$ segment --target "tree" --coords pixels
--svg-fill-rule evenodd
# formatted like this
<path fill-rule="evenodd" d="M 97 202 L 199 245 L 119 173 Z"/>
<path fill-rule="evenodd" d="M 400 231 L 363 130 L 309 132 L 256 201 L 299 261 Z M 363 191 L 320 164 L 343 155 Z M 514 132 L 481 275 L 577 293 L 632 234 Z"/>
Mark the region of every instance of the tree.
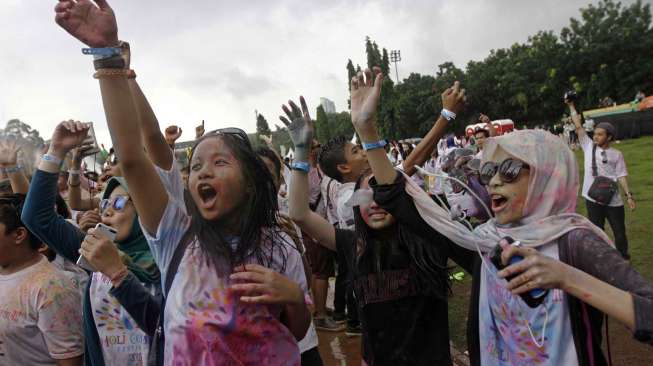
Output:
<path fill-rule="evenodd" d="M 332 137 L 330 127 L 329 119 L 321 104 L 317 107 L 315 128 L 316 130 L 316 136 L 319 141 L 326 141 Z"/>
<path fill-rule="evenodd" d="M 261 114 L 257 114 L 257 124 L 256 122 L 257 130 L 257 134 L 262 135 L 270 136 L 271 135 L 271 131 L 269 127 L 268 123 L 264 116 Z"/>
<path fill-rule="evenodd" d="M 8 121 L 4 130 L 0 130 L 0 139 L 5 140 L 7 139 L 16 140 L 18 146 L 20 146 L 19 162 L 24 166 L 26 172 L 31 172 L 35 169 L 37 159 L 42 147 L 44 146 L 44 141 L 37 130 L 32 128 L 28 124 L 17 119 L 12 119 Z"/>

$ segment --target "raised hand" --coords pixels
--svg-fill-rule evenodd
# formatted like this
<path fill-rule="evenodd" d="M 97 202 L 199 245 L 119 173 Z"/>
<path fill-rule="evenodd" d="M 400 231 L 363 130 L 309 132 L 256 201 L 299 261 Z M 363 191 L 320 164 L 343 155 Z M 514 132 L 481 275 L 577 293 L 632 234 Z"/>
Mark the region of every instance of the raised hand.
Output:
<path fill-rule="evenodd" d="M 177 141 L 175 140 L 179 139 L 183 132 L 181 128 L 175 125 L 172 125 L 168 127 L 164 130 L 165 139 L 168 145 L 172 145 Z"/>
<path fill-rule="evenodd" d="M 464 108 L 466 103 L 466 93 L 465 89 L 461 89 L 459 81 L 455 81 L 453 85 L 442 93 L 441 97 L 442 99 L 442 104 L 443 108 L 457 114 L 461 112 Z"/>
<path fill-rule="evenodd" d="M 310 116 L 307 105 L 303 96 L 300 96 L 301 109 L 291 100 L 287 101 L 290 108 L 285 105 L 281 105 L 288 118 L 281 116 L 279 117 L 280 119 L 288 129 L 292 141 L 295 147 L 296 160 L 301 161 L 306 161 L 311 148 L 314 134 L 314 124 Z"/>
<path fill-rule="evenodd" d="M 264 135 L 260 134 L 262 135 L 258 135 L 261 140 L 269 147 L 272 146 L 272 136 L 268 136 Z"/>
<path fill-rule="evenodd" d="M 116 46 L 119 42 L 117 32 L 117 25 L 114 12 L 105 0 L 96 0 L 93 2 L 90 0 L 59 0 L 59 2 L 55 7 L 55 21 L 70 34 L 85 44 L 91 47 L 107 47 Z"/>
<path fill-rule="evenodd" d="M 483 123 L 487 124 L 491 122 L 490 118 L 486 115 L 482 113 L 481 113 L 479 117 L 479 121 L 482 123 Z"/>
<path fill-rule="evenodd" d="M 0 142 L 0 167 L 9 167 L 17 165 L 18 155 L 19 150 L 20 152 L 20 147 L 17 146 L 15 140 L 8 141 L 4 141 Z"/>
<path fill-rule="evenodd" d="M 202 137 L 205 133 L 205 122 L 203 119 L 200 125 L 199 125 L 195 128 L 196 134 L 196 139 L 198 139 Z"/>
<path fill-rule="evenodd" d="M 77 121 L 69 120 L 60 123 L 55 129 L 54 133 L 53 133 L 49 151 L 63 159 L 70 150 L 76 147 L 81 146 L 87 135 L 90 126 L 88 124 Z"/>
<path fill-rule="evenodd" d="M 235 273 L 230 276 L 231 280 L 237 282 L 229 287 L 241 295 L 240 300 L 247 303 L 284 305 L 291 304 L 304 304 L 304 294 L 299 285 L 283 275 L 271 269 L 255 264 L 247 264 L 235 269 Z"/>
<path fill-rule="evenodd" d="M 376 114 L 380 99 L 383 76 L 379 67 L 374 67 L 373 72 L 366 68 L 364 72 L 359 72 L 351 81 L 351 116 L 354 127 L 362 139 L 366 139 L 368 135 L 376 135 Z"/>

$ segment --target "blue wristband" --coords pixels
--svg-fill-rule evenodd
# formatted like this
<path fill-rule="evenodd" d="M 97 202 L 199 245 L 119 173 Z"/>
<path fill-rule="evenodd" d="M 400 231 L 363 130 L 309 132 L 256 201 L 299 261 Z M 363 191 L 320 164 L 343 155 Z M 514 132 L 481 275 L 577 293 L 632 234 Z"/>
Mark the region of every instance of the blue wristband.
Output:
<path fill-rule="evenodd" d="M 16 166 L 6 168 L 3 170 L 7 173 L 16 173 L 22 170 L 24 168 L 20 165 L 14 165 Z"/>
<path fill-rule="evenodd" d="M 62 160 L 57 157 L 53 155 L 47 154 L 45 154 L 42 156 L 42 160 L 47 162 L 55 164 L 61 166 L 63 162 Z"/>
<path fill-rule="evenodd" d="M 113 56 L 120 55 L 121 51 L 120 47 L 104 47 L 100 48 L 83 48 L 82 53 L 86 55 L 93 55 L 95 60 L 109 58 Z"/>
<path fill-rule="evenodd" d="M 380 140 L 380 141 L 368 143 L 362 143 L 363 148 L 366 152 L 367 151 L 374 149 L 383 148 L 387 145 L 387 142 L 384 140 Z"/>
<path fill-rule="evenodd" d="M 291 169 L 296 170 L 305 171 L 303 172 L 309 173 L 310 169 L 310 166 L 308 162 L 295 162 L 291 164 Z"/>
<path fill-rule="evenodd" d="M 448 121 L 455 120 L 457 115 L 453 112 L 447 109 L 443 108 L 441 111 L 441 115 Z"/>

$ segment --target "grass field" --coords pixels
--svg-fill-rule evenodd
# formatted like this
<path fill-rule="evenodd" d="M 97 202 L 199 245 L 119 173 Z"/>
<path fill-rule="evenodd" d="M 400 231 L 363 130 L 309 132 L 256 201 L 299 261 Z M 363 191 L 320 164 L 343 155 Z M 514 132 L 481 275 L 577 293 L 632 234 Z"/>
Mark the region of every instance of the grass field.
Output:
<path fill-rule="evenodd" d="M 653 281 L 653 242 L 651 225 L 653 221 L 653 137 L 649 136 L 633 140 L 629 140 L 612 145 L 624 154 L 629 174 L 628 181 L 630 188 L 636 199 L 637 209 L 631 213 L 626 207 L 626 225 L 632 264 L 636 270 L 649 280 Z M 467 274 L 463 281 L 457 282 L 453 285 L 453 296 L 450 300 L 449 311 L 451 337 L 454 343 L 462 349 L 466 349 L 465 331 L 470 293 L 471 277 Z M 577 150 L 576 154 L 580 169 L 581 185 L 583 173 L 582 151 Z M 578 213 L 585 215 L 586 213 L 584 200 L 578 199 Z M 606 230 L 611 237 L 613 236 L 606 221 Z"/>

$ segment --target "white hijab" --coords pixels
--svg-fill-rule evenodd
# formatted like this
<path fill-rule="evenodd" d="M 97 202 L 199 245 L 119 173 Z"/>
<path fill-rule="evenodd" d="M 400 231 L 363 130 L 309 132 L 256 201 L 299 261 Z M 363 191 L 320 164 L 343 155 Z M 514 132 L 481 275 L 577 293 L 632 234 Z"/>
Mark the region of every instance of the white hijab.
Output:
<path fill-rule="evenodd" d="M 553 241 L 574 229 L 586 229 L 591 230 L 608 243 L 613 244 L 606 234 L 584 217 L 575 213 L 579 184 L 579 175 L 576 161 L 572 152 L 561 139 L 543 130 L 523 130 L 486 140 L 483 152 L 483 163 L 491 159 L 499 147 L 512 156 L 530 165 L 529 191 L 524 206 L 524 216 L 518 225 L 498 226 L 493 218 L 471 231 L 461 223 L 451 220 L 449 213 L 439 206 L 418 186 L 410 179 L 406 178 L 406 191 L 413 199 L 420 215 L 427 224 L 460 246 L 472 250 L 479 249 L 486 253 L 496 246 L 500 239 L 507 236 L 519 241 L 525 246 L 536 247 Z"/>

